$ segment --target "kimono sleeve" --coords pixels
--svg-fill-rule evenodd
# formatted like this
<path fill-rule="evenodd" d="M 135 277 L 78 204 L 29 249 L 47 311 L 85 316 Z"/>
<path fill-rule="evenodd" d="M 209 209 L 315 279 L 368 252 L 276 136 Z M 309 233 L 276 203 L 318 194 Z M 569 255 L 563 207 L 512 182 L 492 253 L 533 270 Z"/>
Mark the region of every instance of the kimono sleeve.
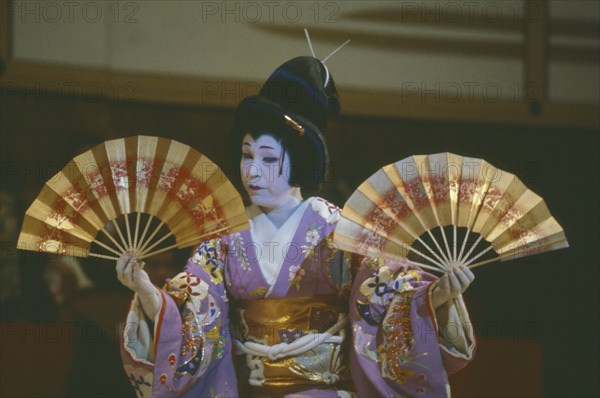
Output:
<path fill-rule="evenodd" d="M 231 357 L 231 341 L 228 324 L 228 303 L 223 284 L 223 271 L 226 249 L 217 239 L 201 243 L 188 262 L 184 271 L 167 281 L 162 289 L 156 289 L 161 301 L 159 312 L 154 320 L 147 319 L 136 297 L 132 301 L 124 331 L 121 349 L 125 370 L 138 397 L 162 397 L 230 395 L 235 394 L 237 383 Z"/>
<path fill-rule="evenodd" d="M 431 287 L 435 277 L 418 269 L 401 264 L 384 262 L 380 260 L 364 259 L 353 285 L 350 306 L 350 318 L 352 325 L 351 372 L 359 396 L 450 397 L 448 375 L 465 366 L 473 357 L 475 345 L 472 328 L 461 298 L 448 307 L 439 326 L 436 313 L 431 304 Z"/>

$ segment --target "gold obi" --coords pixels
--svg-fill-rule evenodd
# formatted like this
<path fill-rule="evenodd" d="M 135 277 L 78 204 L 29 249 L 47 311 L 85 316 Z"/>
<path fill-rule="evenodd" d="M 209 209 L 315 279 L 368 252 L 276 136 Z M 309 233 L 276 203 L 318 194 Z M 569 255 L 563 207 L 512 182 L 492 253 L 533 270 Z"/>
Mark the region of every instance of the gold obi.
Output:
<path fill-rule="evenodd" d="M 347 327 L 334 335 L 347 335 L 342 344 L 334 342 L 325 342 L 312 349 L 294 356 L 272 360 L 265 356 L 256 356 L 248 354 L 236 355 L 236 366 L 240 391 L 240 396 L 281 396 L 290 393 L 313 389 L 351 390 L 347 355 L 350 338 Z M 238 318 L 233 330 L 234 338 L 242 342 L 249 341 L 269 346 L 285 343 L 290 343 L 309 333 L 324 333 L 338 322 L 340 315 L 348 313 L 347 302 L 336 295 L 320 295 L 306 297 L 248 300 L 237 302 Z M 260 386 L 255 385 L 257 372 L 260 376 Z M 251 377 L 255 382 L 250 382 Z"/>

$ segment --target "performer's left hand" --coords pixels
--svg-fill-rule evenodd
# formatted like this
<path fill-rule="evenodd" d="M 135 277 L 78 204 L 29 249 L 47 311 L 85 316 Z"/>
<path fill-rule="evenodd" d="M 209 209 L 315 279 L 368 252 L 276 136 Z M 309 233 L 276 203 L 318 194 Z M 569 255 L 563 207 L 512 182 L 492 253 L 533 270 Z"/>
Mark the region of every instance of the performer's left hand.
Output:
<path fill-rule="evenodd" d="M 464 265 L 458 265 L 446 272 L 438 281 L 434 282 L 434 286 L 432 288 L 432 304 L 435 310 L 445 303 L 450 302 L 464 292 L 473 281 L 475 277 L 472 271 Z"/>

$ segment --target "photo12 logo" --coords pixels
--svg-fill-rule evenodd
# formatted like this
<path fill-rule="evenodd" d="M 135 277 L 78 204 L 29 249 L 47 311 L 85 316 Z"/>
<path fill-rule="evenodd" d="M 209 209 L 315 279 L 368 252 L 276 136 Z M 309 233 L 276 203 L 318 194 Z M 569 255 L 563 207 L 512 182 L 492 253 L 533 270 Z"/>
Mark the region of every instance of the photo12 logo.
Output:
<path fill-rule="evenodd" d="M 326 23 L 335 23 L 339 22 L 339 5 L 337 2 L 329 1 L 318 2 L 314 1 L 266 1 L 262 2 L 248 1 L 202 1 L 201 17 L 202 22 L 213 22 L 217 21 L 223 23 L 231 22 L 236 23 L 244 22 L 249 23 L 272 23 L 276 22 L 295 23 L 301 22 Z"/>
<path fill-rule="evenodd" d="M 135 23 L 139 22 L 139 3 L 130 1 L 125 2 L 117 1 L 5 1 L 2 8 L 3 16 L 2 21 L 4 24 L 9 17 L 16 23 L 26 24 L 31 23 L 76 23 L 80 22 L 91 23 L 98 23 L 104 21 L 109 21 L 115 23 Z"/>
<path fill-rule="evenodd" d="M 79 101 L 95 103 L 105 99 L 114 101 L 125 102 L 135 102 L 135 97 L 139 90 L 139 86 L 134 82 L 127 82 L 101 83 L 92 81 L 82 82 L 73 81 L 51 82 L 35 82 L 27 83 L 8 81 L 4 80 L 0 89 L 0 97 L 3 102 L 11 99 L 15 99 L 22 103 L 55 103 L 61 101 L 65 101 L 73 103 Z"/>

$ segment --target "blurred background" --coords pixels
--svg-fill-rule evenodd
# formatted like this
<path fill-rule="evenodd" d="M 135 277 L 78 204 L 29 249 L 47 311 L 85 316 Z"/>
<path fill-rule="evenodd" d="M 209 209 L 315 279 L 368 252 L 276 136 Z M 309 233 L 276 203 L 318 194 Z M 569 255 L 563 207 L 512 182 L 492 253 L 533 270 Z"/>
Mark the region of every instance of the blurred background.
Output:
<path fill-rule="evenodd" d="M 479 343 L 476 360 L 451 380 L 455 397 L 599 397 L 598 234 L 599 95 L 600 1 L 475 0 L 471 1 L 84 1 L 1 1 L 1 130 L 0 397 L 134 397 L 121 366 L 118 351 L 119 332 L 131 295 L 117 282 L 112 261 L 59 257 L 15 250 L 23 214 L 46 182 L 76 155 L 106 140 L 139 134 L 168 137 L 190 145 L 225 166 L 233 107 L 246 96 L 258 93 L 260 85 L 277 66 L 294 56 L 310 54 L 302 28 L 309 29 L 317 57 L 323 58 L 348 38 L 352 42 L 326 62 L 341 93 L 342 114 L 332 120 L 326 133 L 331 157 L 330 175 L 320 195 L 341 206 L 357 186 L 380 167 L 412 155 L 448 151 L 489 161 L 495 166 L 518 175 L 528 187 L 543 197 L 568 236 L 571 248 L 477 269 L 475 283 L 465 294 Z M 189 253 L 173 251 L 157 257 L 146 267 L 157 285 L 182 268 Z"/>

